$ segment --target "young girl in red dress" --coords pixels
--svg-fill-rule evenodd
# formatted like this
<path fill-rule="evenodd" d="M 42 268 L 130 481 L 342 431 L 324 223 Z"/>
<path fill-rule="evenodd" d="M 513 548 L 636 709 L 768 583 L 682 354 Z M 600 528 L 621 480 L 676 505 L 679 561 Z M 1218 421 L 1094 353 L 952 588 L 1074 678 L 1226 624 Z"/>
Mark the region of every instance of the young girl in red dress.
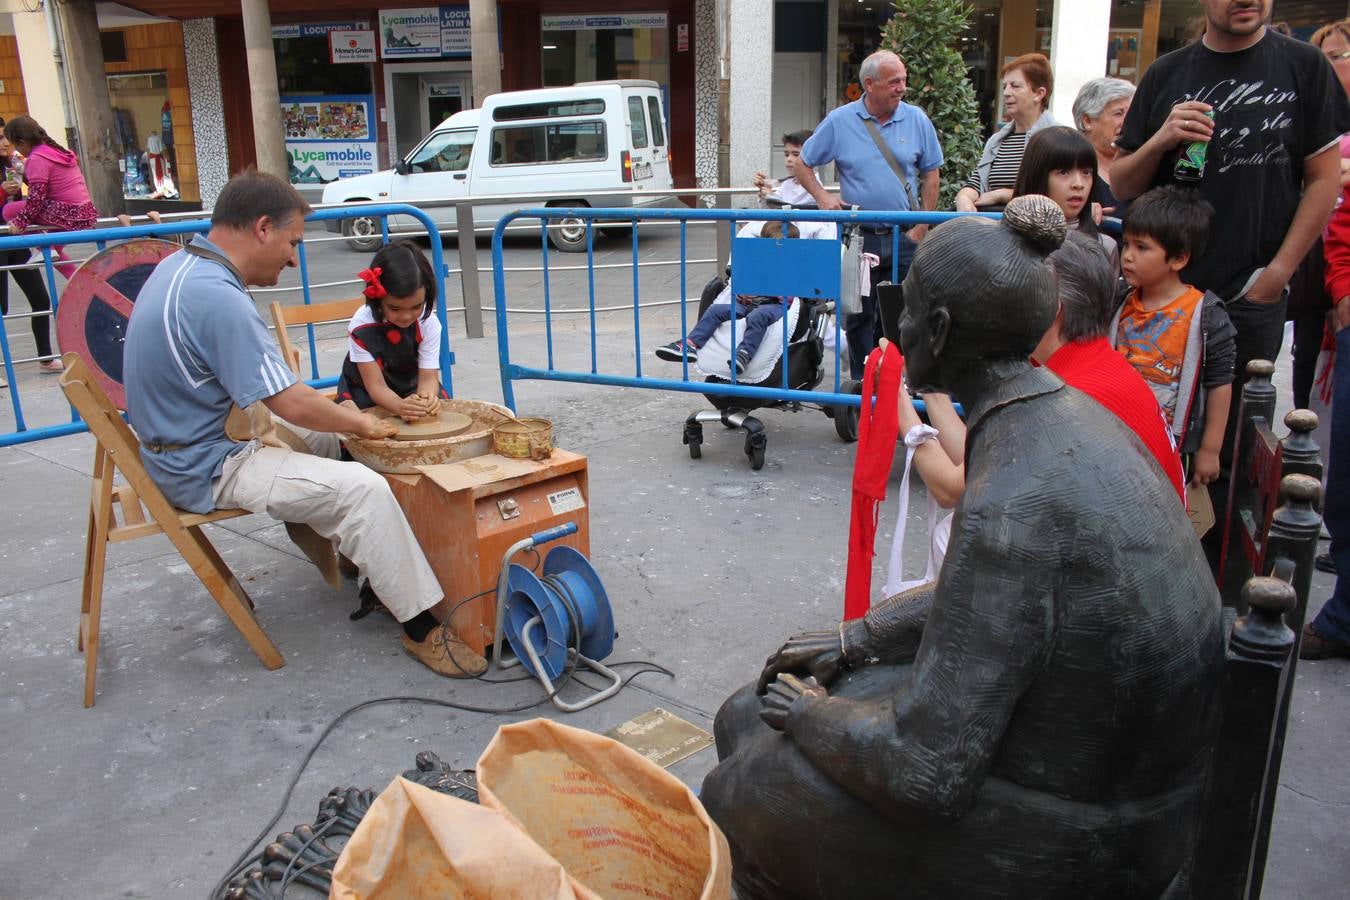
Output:
<path fill-rule="evenodd" d="M 437 295 L 437 280 L 427 258 L 410 240 L 391 242 L 376 252 L 369 268 L 360 271 L 366 302 L 348 322 L 349 350 L 337 388 L 338 402 L 351 401 L 361 410 L 378 406 L 411 422 L 437 412 L 443 392 L 439 383 L 440 320 L 433 314 Z"/>

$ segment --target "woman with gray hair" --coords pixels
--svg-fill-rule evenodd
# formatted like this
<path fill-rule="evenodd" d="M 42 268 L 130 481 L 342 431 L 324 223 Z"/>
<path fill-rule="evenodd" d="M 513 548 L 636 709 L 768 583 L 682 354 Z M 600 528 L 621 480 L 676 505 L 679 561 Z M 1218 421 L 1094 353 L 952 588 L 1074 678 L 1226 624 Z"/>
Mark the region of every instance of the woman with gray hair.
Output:
<path fill-rule="evenodd" d="M 1120 215 L 1125 204 L 1117 200 L 1110 188 L 1109 169 L 1118 151 L 1114 143 L 1120 132 L 1136 86 L 1120 78 L 1103 77 L 1091 80 L 1082 86 L 1072 105 L 1074 124 L 1091 141 L 1097 156 L 1098 179 L 1093 189 L 1091 201 L 1102 205 L 1104 213 Z"/>

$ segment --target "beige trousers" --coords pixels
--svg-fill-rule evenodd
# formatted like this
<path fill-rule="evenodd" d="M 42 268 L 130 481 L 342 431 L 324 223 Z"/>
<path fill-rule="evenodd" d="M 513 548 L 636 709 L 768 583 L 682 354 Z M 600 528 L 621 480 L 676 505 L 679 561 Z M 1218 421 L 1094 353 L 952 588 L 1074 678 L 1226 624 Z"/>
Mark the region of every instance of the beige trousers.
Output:
<path fill-rule="evenodd" d="M 310 447 L 312 454 L 261 444 L 255 440 L 225 460 L 221 477 L 213 484 L 217 508 L 240 508 L 288 522 L 305 522 L 323 537 L 336 541 L 339 552 L 353 561 L 368 579 L 374 592 L 401 623 L 441 601 L 443 593 L 384 477 L 359 463 L 338 461 L 340 446 L 336 435 L 286 425 Z"/>

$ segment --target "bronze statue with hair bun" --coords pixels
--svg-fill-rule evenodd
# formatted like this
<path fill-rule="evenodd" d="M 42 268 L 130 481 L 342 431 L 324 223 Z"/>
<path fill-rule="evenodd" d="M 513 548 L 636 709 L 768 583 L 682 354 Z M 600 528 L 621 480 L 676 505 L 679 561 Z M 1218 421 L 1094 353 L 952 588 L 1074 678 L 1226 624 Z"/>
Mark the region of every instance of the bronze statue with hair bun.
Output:
<path fill-rule="evenodd" d="M 1181 893 L 1212 732 L 1223 649 L 1219 595 L 1175 491 L 1142 452 L 1124 452 L 1135 437 L 1113 414 L 1027 359 L 1056 314 L 1055 290 L 1047 257 L 1064 239 L 1064 216 L 1048 198 L 1031 195 L 1013 200 L 1000 223 L 970 217 L 945 222 L 922 241 L 905 283 L 901 339 L 910 387 L 952 391 L 968 412 L 967 489 L 956 511 L 948 553 L 937 582 L 886 600 L 840 628 L 794 637 L 770 658 L 760 679 L 727 700 L 714 723 L 720 762 L 703 783 L 702 800 L 731 843 L 737 889 L 743 899 L 900 897 L 1157 898 Z"/>

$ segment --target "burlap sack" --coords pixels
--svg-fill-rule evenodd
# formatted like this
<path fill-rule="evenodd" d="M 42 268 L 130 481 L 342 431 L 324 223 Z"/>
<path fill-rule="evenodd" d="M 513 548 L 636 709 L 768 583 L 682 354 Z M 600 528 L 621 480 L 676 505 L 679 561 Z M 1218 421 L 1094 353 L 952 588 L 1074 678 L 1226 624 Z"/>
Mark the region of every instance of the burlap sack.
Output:
<path fill-rule="evenodd" d="M 345 847 L 335 867 L 331 897 L 346 900 L 386 898 L 507 898 L 550 900 L 651 897 L 724 900 L 730 896 L 730 857 L 727 842 L 691 791 L 669 773 L 612 739 L 542 719 L 501 727 L 478 762 L 480 805 L 476 806 L 399 779 L 381 794 Z"/>

